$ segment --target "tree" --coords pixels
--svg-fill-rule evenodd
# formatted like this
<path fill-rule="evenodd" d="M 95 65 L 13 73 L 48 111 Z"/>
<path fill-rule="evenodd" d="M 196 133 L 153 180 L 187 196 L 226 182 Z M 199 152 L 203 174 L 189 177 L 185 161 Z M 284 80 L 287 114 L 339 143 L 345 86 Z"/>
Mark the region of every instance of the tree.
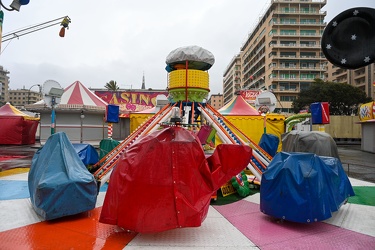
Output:
<path fill-rule="evenodd" d="M 109 81 L 107 84 L 106 82 L 105 88 L 108 90 L 116 91 L 119 90 L 119 86 L 118 86 L 116 81 L 113 80 Z"/>
<path fill-rule="evenodd" d="M 366 96 L 366 93 L 362 90 L 358 88 L 345 83 L 329 82 L 325 82 L 320 79 L 316 79 L 308 89 L 302 90 L 299 94 L 298 98 L 294 100 L 292 105 L 294 113 L 297 113 L 301 110 L 305 109 L 315 102 L 328 102 L 329 104 L 330 115 L 350 115 L 357 114 L 360 104 L 366 103 L 371 101 L 372 99 Z"/>

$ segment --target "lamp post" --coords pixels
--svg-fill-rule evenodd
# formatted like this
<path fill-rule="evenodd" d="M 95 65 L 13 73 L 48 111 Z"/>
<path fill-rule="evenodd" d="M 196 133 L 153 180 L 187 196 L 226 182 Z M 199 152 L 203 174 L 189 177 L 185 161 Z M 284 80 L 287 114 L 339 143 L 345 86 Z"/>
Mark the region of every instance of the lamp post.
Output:
<path fill-rule="evenodd" d="M 30 104 L 30 96 L 31 88 L 35 86 L 39 86 L 39 91 L 40 93 L 40 89 L 41 85 L 39 84 L 35 84 L 31 86 L 28 91 L 28 95 L 27 104 Z"/>
<path fill-rule="evenodd" d="M 27 5 L 29 2 L 29 0 L 13 0 L 9 7 L 6 7 L 2 2 L 2 0 L 0 0 L 0 4 L 2 7 L 8 11 L 12 11 L 17 10 L 15 11 L 20 11 L 20 7 L 23 5 Z"/>
<path fill-rule="evenodd" d="M 85 117 L 83 110 L 82 110 L 80 114 L 80 143 L 83 143 L 83 121 Z"/>

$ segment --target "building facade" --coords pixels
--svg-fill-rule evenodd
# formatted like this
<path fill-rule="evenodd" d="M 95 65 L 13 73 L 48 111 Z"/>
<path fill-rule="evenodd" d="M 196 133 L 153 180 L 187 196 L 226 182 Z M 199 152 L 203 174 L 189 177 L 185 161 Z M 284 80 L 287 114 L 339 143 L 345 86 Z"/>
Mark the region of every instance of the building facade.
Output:
<path fill-rule="evenodd" d="M 327 70 L 325 73 L 325 79 L 328 81 L 334 82 L 347 83 L 364 91 L 368 97 L 375 99 L 375 64 L 371 64 L 361 68 L 353 70 L 349 70 L 343 69 L 334 65 L 330 63 L 327 63 Z"/>
<path fill-rule="evenodd" d="M 261 17 L 253 30 L 248 36 L 244 44 L 240 49 L 241 66 L 241 76 L 239 85 L 244 89 L 265 90 L 273 91 L 278 101 L 275 112 L 288 113 L 293 111 L 291 109 L 293 100 L 297 98 L 299 92 L 305 88 L 308 88 L 316 78 L 324 79 L 324 74 L 327 62 L 321 50 L 321 37 L 326 24 L 324 20 L 327 12 L 320 10 L 326 5 L 326 0 L 271 0 L 269 6 Z M 226 103 L 228 99 L 226 89 L 224 89 L 224 99 Z M 224 86 L 229 89 L 225 81 L 224 76 Z"/>
<path fill-rule="evenodd" d="M 207 102 L 209 104 L 214 108 L 217 110 L 218 110 L 222 107 L 224 106 L 224 102 L 223 95 L 219 93 L 220 94 L 212 94 Z"/>
<path fill-rule="evenodd" d="M 224 72 L 223 79 L 223 93 L 224 93 L 223 98 L 224 104 L 223 102 L 223 106 L 235 97 L 237 91 L 238 91 L 243 87 L 241 79 L 241 58 L 240 54 L 235 55 L 232 60 Z"/>
<path fill-rule="evenodd" d="M 28 104 L 32 104 L 41 100 L 42 100 L 42 95 L 40 91 L 36 92 L 28 89 L 19 89 L 15 90 L 9 90 L 9 103 L 18 108 L 22 108 L 26 105 Z"/>
<path fill-rule="evenodd" d="M 9 94 L 8 90 L 9 82 L 9 75 L 8 77 L 9 71 L 5 70 L 1 65 L 0 67 L 0 106 L 4 105 L 5 103 L 9 101 Z"/>

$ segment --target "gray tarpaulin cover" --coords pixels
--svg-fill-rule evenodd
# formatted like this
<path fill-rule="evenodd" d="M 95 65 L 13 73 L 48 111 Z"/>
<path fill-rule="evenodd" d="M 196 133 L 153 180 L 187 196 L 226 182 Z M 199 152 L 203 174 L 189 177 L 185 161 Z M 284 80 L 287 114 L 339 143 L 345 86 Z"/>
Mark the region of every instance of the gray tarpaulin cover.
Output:
<path fill-rule="evenodd" d="M 301 131 L 293 130 L 292 132 L 286 133 L 282 135 L 282 151 L 287 152 L 305 152 L 314 153 L 320 156 L 328 156 L 332 157 L 339 158 L 339 156 L 336 144 L 332 137 L 328 133 L 317 131 Z"/>
<path fill-rule="evenodd" d="M 166 59 L 166 63 L 172 71 L 175 64 L 185 64 L 186 61 L 189 61 L 189 69 L 206 70 L 210 69 L 213 64 L 214 64 L 215 60 L 214 55 L 210 51 L 198 46 L 195 45 L 191 46 L 187 46 L 178 48 L 170 52 Z"/>

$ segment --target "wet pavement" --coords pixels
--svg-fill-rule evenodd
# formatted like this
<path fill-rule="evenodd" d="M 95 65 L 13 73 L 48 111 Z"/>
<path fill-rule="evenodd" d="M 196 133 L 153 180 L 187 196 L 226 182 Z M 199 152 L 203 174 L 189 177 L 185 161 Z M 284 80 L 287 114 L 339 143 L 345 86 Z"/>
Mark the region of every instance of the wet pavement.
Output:
<path fill-rule="evenodd" d="M 349 177 L 370 182 L 375 183 L 375 154 L 373 153 L 362 151 L 360 145 L 338 145 L 338 151 L 341 162 L 343 167 L 345 171 Z"/>
<path fill-rule="evenodd" d="M 348 176 L 357 179 L 370 182 L 375 183 L 375 154 L 363 151 L 361 149 L 360 145 L 338 145 L 338 151 L 341 162 L 344 169 Z M 0 165 L 0 171 L 3 171 L 14 168 L 26 168 L 30 167 L 32 158 L 35 152 L 42 146 L 38 143 L 31 145 L 0 145 L 0 159 L 2 155 L 3 156 L 10 157 L 5 160 L 0 160 Z M 20 156 L 20 158 L 12 158 L 9 156 Z"/>
<path fill-rule="evenodd" d="M 155 249 L 161 250 L 176 249 L 218 249 L 222 250 L 257 249 L 375 249 L 375 208 L 373 204 L 374 199 L 375 181 L 373 177 L 375 172 L 374 160 L 375 154 L 363 152 L 356 146 L 337 147 L 344 169 L 348 169 L 349 179 L 356 192 L 357 202 L 351 199 L 327 220 L 304 224 L 276 219 L 264 214 L 260 209 L 260 191 L 236 202 L 224 205 L 210 205 L 206 219 L 200 227 L 182 228 L 159 233 L 145 234 L 130 232 L 117 226 L 98 222 L 106 193 L 105 190 L 98 193 L 95 209 L 78 215 L 69 216 L 52 221 L 44 221 L 35 211 L 30 201 L 27 183 L 28 176 L 26 168 L 30 166 L 33 155 L 41 145 L 9 146 L 2 145 L 0 149 L 0 165 L 3 169 L 18 168 L 1 173 L 0 191 L 3 191 L 3 198 L 0 202 L 0 250 L 27 249 Z M 20 156 L 24 158 L 15 158 L 8 160 L 9 156 Z M 358 179 L 351 179 L 350 175 L 358 175 Z M 370 182 L 363 181 L 359 179 L 370 179 Z M 18 188 L 13 188 L 12 184 L 16 184 Z"/>

